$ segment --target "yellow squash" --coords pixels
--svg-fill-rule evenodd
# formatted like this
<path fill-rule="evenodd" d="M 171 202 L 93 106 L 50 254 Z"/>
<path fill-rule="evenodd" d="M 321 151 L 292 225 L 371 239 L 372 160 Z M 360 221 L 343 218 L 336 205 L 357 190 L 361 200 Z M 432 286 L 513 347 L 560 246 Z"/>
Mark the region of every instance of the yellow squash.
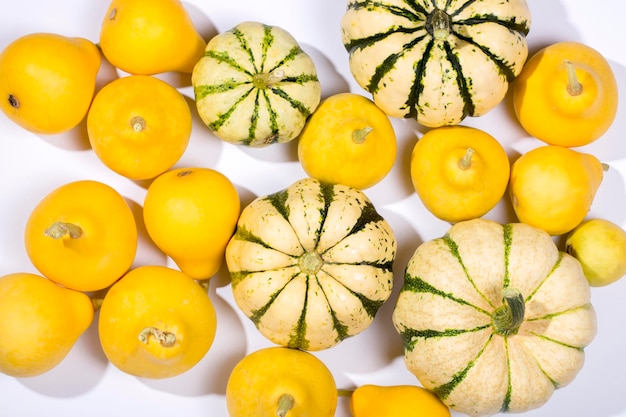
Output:
<path fill-rule="evenodd" d="M 337 391 L 333 375 L 323 362 L 312 354 L 304 351 L 283 347 L 269 347 L 252 352 L 241 360 L 232 370 L 227 383 L 226 392 L 226 403 L 230 417 L 333 417 L 337 406 Z"/>
<path fill-rule="evenodd" d="M 369 384 L 357 387 L 350 395 L 350 411 L 354 417 L 450 417 L 449 408 L 433 393 L 417 385 L 403 385 L 385 386 Z"/>
<path fill-rule="evenodd" d="M 510 164 L 506 151 L 496 139 L 484 131 L 474 128 L 462 126 L 449 126 L 430 130 L 419 139 L 413 150 L 411 158 L 411 178 L 416 191 L 425 207 L 438 218 L 450 222 L 456 222 L 483 216 L 493 208 L 504 196 L 509 180 Z"/>
<path fill-rule="evenodd" d="M 131 266 L 135 258 L 138 244 L 138 232 L 134 216 L 125 199 L 115 189 L 101 182 L 92 180 L 79 180 L 59 186 L 43 198 L 32 211 L 26 223 L 24 238 L 27 254 L 33 264 L 44 276 L 66 287 L 81 291 L 94 291 L 106 288 L 122 276 Z"/>
<path fill-rule="evenodd" d="M 91 300 L 86 294 L 60 286 L 41 276 L 29 273 L 14 273 L 0 277 L 0 372 L 12 376 L 21 378 L 40 375 L 49 371 L 63 361 L 78 339 L 91 324 L 94 316 L 94 307 Z"/>

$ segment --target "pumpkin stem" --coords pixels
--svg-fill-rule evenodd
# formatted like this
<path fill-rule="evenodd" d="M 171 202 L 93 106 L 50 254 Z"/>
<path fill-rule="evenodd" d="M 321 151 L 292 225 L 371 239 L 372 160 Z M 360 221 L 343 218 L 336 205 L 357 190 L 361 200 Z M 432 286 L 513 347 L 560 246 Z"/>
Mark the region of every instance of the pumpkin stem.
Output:
<path fill-rule="evenodd" d="M 272 72 L 268 73 L 261 73 L 253 75 L 253 83 L 256 88 L 260 89 L 264 89 L 268 88 L 281 81 L 285 78 L 285 71 L 281 69 L 277 69 Z"/>
<path fill-rule="evenodd" d="M 578 79 L 576 72 L 576 69 L 573 63 L 569 60 L 564 60 L 565 67 L 567 72 L 568 80 L 567 90 L 570 95 L 575 96 L 582 94 L 583 90 L 583 86 Z"/>
<path fill-rule="evenodd" d="M 67 235 L 71 238 L 74 239 L 80 238 L 82 234 L 82 229 L 78 226 L 74 224 L 70 223 L 62 222 L 59 221 L 54 223 L 45 230 L 44 234 L 54 239 L 59 239 Z"/>
<path fill-rule="evenodd" d="M 172 347 L 176 342 L 176 338 L 175 334 L 167 331 L 163 331 L 154 327 L 147 327 L 139 333 L 138 337 L 141 342 L 147 344 L 150 336 L 154 338 L 164 347 Z"/>
<path fill-rule="evenodd" d="M 473 148 L 469 147 L 466 151 L 465 155 L 459 160 L 458 165 L 460 169 L 465 170 L 469 169 L 471 166 L 473 154 L 476 152 Z"/>
<path fill-rule="evenodd" d="M 361 129 L 356 129 L 358 130 L 353 131 L 352 136 L 353 141 L 358 144 L 360 144 L 364 142 L 366 138 L 367 135 L 374 130 L 373 128 L 368 126 Z"/>
<path fill-rule="evenodd" d="M 447 38 L 451 31 L 450 17 L 446 12 L 440 9 L 436 9 L 427 17 L 427 26 L 428 30 L 433 37 L 438 40 L 444 40 Z"/>
<path fill-rule="evenodd" d="M 288 411 L 294 407 L 295 401 L 292 395 L 288 394 L 282 394 L 279 398 L 276 413 L 275 415 L 279 417 L 285 417 Z"/>
<path fill-rule="evenodd" d="M 525 307 L 524 298 L 518 289 L 506 287 L 503 292 L 503 305 L 496 309 L 492 315 L 492 320 L 496 333 L 502 336 L 507 336 L 516 334 L 524 319 Z"/>
<path fill-rule="evenodd" d="M 300 256 L 298 261 L 298 265 L 302 272 L 308 275 L 315 275 L 321 268 L 323 264 L 323 261 L 320 256 L 316 251 L 310 251 Z"/>

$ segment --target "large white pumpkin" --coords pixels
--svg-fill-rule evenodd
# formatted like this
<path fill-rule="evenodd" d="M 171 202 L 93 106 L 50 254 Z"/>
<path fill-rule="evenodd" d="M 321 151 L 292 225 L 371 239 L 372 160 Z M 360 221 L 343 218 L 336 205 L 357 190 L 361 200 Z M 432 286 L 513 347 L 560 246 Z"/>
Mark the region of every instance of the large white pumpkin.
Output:
<path fill-rule="evenodd" d="M 529 53 L 525 37 L 530 28 L 531 15 L 525 0 L 430 1 L 368 0 L 349 0 L 341 25 L 343 43 L 349 53 L 350 70 L 358 84 L 371 94 L 376 104 L 390 116 L 416 119 L 421 124 L 432 127 L 457 124 L 467 116 L 480 116 L 492 109 L 505 97 L 510 82 L 520 73 Z"/>
<path fill-rule="evenodd" d="M 493 415 L 499 412 L 522 412 L 541 406 L 550 398 L 554 390 L 570 383 L 584 364 L 584 349 L 594 338 L 596 331 L 596 317 L 590 301 L 590 289 L 579 262 L 567 253 L 559 251 L 551 237 L 544 231 L 522 223 L 502 225 L 489 220 L 475 219 L 455 224 L 444 237 L 425 242 L 418 247 L 408 264 L 403 284 L 393 314 L 393 322 L 404 343 L 406 367 L 416 376 L 423 386 L 438 395 L 451 409 L 473 416 Z"/>

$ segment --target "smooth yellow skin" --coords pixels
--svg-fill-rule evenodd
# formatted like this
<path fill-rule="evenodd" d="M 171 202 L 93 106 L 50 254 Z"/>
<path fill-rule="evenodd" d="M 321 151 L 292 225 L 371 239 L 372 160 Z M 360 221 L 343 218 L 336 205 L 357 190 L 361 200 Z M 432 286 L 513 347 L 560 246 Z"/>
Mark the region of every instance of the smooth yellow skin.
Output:
<path fill-rule="evenodd" d="M 369 384 L 357 387 L 350 395 L 350 410 L 353 417 L 447 417 L 451 415 L 449 408 L 433 393 L 421 387 L 410 385 L 382 386 Z"/>
<path fill-rule="evenodd" d="M 591 286 L 598 287 L 609 285 L 626 275 L 626 231 L 618 225 L 605 219 L 595 218 L 585 220 L 568 234 L 565 243 L 567 252 L 580 261 L 586 278 Z"/>
<path fill-rule="evenodd" d="M 142 180 L 154 178 L 172 167 L 180 158 L 186 150 L 192 130 L 192 118 L 190 109 L 184 97 L 173 87 L 167 83 L 154 77 L 143 75 L 133 75 L 117 79 L 104 86 L 96 95 L 88 114 L 87 121 L 88 136 L 92 149 L 101 161 L 108 167 L 119 174 L 134 180 Z"/>
<path fill-rule="evenodd" d="M 238 193 L 232 182 L 224 174 L 209 168 L 178 168 L 167 172 L 156 178 L 148 188 L 144 202 L 144 222 L 149 235 L 158 248 L 173 259 L 181 270 L 196 279 L 209 279 L 218 271 L 224 260 L 225 249 L 235 229 L 240 212 L 240 202 Z"/>
<path fill-rule="evenodd" d="M 195 65 L 203 54 L 206 43 L 196 30 L 190 17 L 182 4 L 179 0 L 112 0 L 104 17 L 101 27 L 99 44 L 106 59 L 114 66 L 131 74 L 151 75 L 171 71 L 186 73 L 191 73 Z"/>
<path fill-rule="evenodd" d="M 595 156 L 559 146 L 546 145 L 534 149 L 519 157 L 512 165 L 509 194 L 515 213 L 520 221 L 542 229 L 554 236 L 561 235 L 570 231 L 583 221 L 588 212 L 603 177 L 603 165 Z"/>
<path fill-rule="evenodd" d="M 283 417 L 333 417 L 337 406 L 338 397 L 336 385 L 332 374 L 323 362 L 312 354 L 305 351 L 283 347 L 269 347 L 255 351 L 244 357 L 232 370 L 228 380 L 225 395 L 229 417 L 276 417 L 279 399 L 284 394 L 292 395 L 293 405 Z"/>
<path fill-rule="evenodd" d="M 397 148 L 395 132 L 387 115 L 370 100 L 360 95 L 351 93 L 339 93 L 323 100 L 307 122 L 298 140 L 298 158 L 305 172 L 311 177 L 327 183 L 347 185 L 359 189 L 366 189 L 380 182 L 391 170 L 395 160 Z M 355 139 L 354 133 L 366 128 L 371 130 L 361 139 Z"/>
<path fill-rule="evenodd" d="M 46 373 L 62 362 L 79 338 L 93 321 L 94 307 L 90 298 L 83 293 L 62 287 L 39 275 L 28 273 L 14 273 L 0 277 L 0 372 L 15 377 L 32 377 Z"/>
<path fill-rule="evenodd" d="M 48 194 L 35 206 L 26 223 L 24 237 L 26 251 L 33 265 L 47 278 L 71 289 L 82 291 L 94 291 L 106 288 L 128 271 L 134 261 L 138 244 L 138 232 L 133 214 L 125 199 L 113 188 L 101 182 L 90 180 L 82 180 L 64 184 Z M 69 224 L 79 227 L 83 233 L 78 237 L 72 237 L 69 232 L 57 238 L 47 235 L 45 231 L 58 222 Z"/>
<path fill-rule="evenodd" d="M 427 209 L 439 219 L 450 222 L 457 222 L 483 216 L 493 208 L 505 194 L 510 172 L 510 163 L 506 152 L 500 143 L 490 135 L 479 129 L 457 125 L 437 128 L 430 130 L 419 139 L 413 150 L 411 158 L 411 176 L 416 192 Z M 470 148 L 475 152 L 471 156 L 469 167 L 463 164 L 463 160 Z"/>
<path fill-rule="evenodd" d="M 40 134 L 59 134 L 74 128 L 84 119 L 94 95 L 97 75 L 100 67 L 101 55 L 95 44 L 85 38 L 67 37 L 52 33 L 32 33 L 19 38 L 10 43 L 0 54 L 0 109 L 14 122 L 26 130 Z"/>
<path fill-rule="evenodd" d="M 521 73 L 513 83 L 513 101 L 516 114 L 523 128 L 531 135 L 549 144 L 570 147 L 576 147 L 588 144 L 600 138 L 612 124 L 616 116 L 618 103 L 618 91 L 616 79 L 609 63 L 601 54 L 589 46 L 576 42 L 560 42 L 548 46 L 535 54 L 526 63 Z M 568 77 L 565 60 L 572 61 L 578 80 L 582 85 L 582 93 L 573 96 L 568 90 Z"/>
<path fill-rule="evenodd" d="M 161 266 L 141 266 L 130 271 L 111 287 L 103 299 L 99 314 L 98 329 L 101 346 L 108 360 L 123 372 L 140 377 L 155 379 L 167 378 L 179 375 L 190 369 L 204 357 L 212 345 L 216 330 L 216 314 L 212 303 L 205 289 L 189 276 L 177 270 Z M 161 343 L 155 335 L 144 331 L 150 329 L 169 333 L 173 344 Z M 147 335 L 144 340 L 139 339 L 141 334 Z"/>

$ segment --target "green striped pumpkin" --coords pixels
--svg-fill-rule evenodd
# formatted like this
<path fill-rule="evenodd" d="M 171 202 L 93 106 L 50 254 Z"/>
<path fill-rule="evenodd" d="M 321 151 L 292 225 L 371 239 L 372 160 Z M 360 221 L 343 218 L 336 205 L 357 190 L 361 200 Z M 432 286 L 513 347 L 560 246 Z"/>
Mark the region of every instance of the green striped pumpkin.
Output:
<path fill-rule="evenodd" d="M 215 36 L 208 42 L 204 54 L 195 66 L 192 75 L 192 82 L 197 109 L 201 119 L 217 137 L 227 142 L 256 147 L 290 141 L 298 136 L 308 117 L 317 107 L 321 98 L 321 88 L 313 61 L 300 47 L 295 39 L 285 29 L 256 22 L 244 22 L 231 29 Z"/>
<path fill-rule="evenodd" d="M 475 219 L 454 224 L 445 236 L 425 242 L 418 247 L 407 265 L 405 279 L 393 311 L 393 322 L 404 343 L 405 365 L 424 387 L 434 392 L 451 409 L 473 416 L 493 415 L 499 412 L 522 412 L 542 406 L 551 396 L 554 390 L 571 382 L 583 365 L 585 348 L 594 338 L 596 331 L 596 317 L 590 301 L 590 290 L 579 262 L 571 256 L 558 250 L 552 238 L 544 231 L 522 223 L 500 224 L 486 219 Z"/>
<path fill-rule="evenodd" d="M 350 70 L 358 84 L 372 95 L 375 103 L 391 117 L 413 118 L 423 125 L 433 127 L 458 124 L 467 116 L 481 116 L 500 103 L 505 96 L 510 82 L 519 74 L 528 56 L 526 37 L 530 27 L 531 15 L 525 0 L 436 1 L 356 0 L 349 0 L 341 25 L 343 43 L 349 53 Z"/>
<path fill-rule="evenodd" d="M 235 232 L 226 249 L 226 262 L 231 275 L 234 300 L 243 313 L 250 318 L 263 336 L 278 345 L 312 351 L 330 348 L 345 339 L 363 331 L 372 323 L 378 310 L 391 294 L 393 282 L 392 266 L 396 255 L 396 242 L 391 228 L 361 191 L 347 186 L 326 184 L 309 177 L 296 182 L 282 191 L 255 199 L 242 212 Z"/>

